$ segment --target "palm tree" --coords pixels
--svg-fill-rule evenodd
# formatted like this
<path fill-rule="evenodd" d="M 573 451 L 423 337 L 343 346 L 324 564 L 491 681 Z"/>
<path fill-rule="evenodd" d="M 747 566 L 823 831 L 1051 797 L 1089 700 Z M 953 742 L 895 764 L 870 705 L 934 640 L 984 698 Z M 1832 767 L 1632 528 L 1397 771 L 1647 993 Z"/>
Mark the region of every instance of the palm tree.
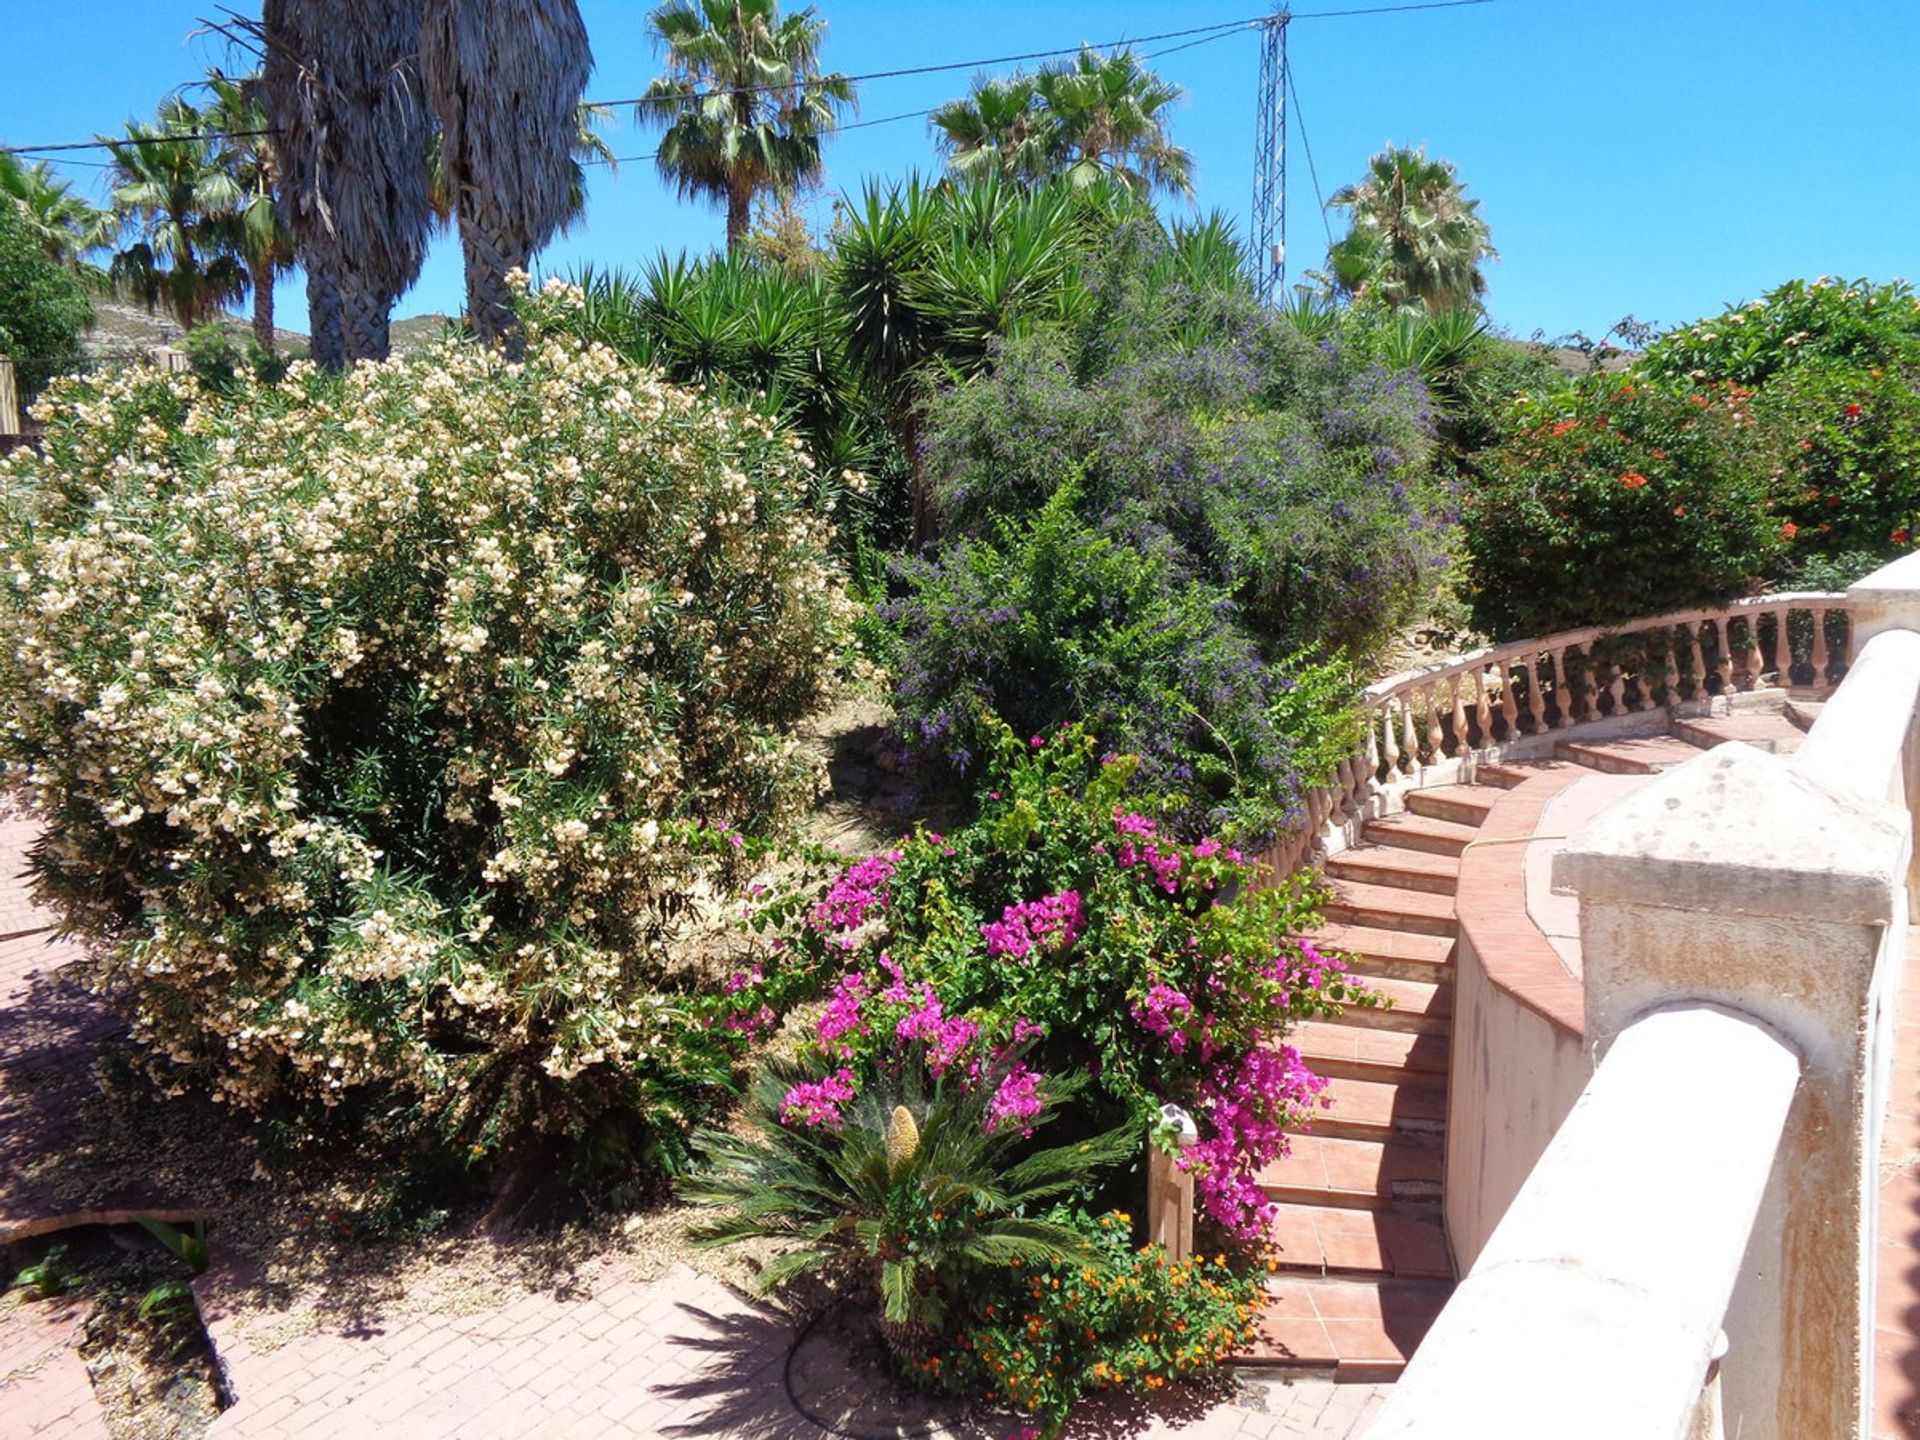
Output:
<path fill-rule="evenodd" d="M 1041 181 L 1056 171 L 1062 150 L 1058 120 L 1044 105 L 1034 76 L 1018 72 L 1004 79 L 995 77 L 976 79 L 969 95 L 937 107 L 928 117 L 938 146 L 954 176 L 967 180 L 991 173 L 1023 182 Z"/>
<path fill-rule="evenodd" d="M 125 138 L 106 142 L 112 161 L 114 205 L 136 225 L 139 239 L 115 256 L 110 270 L 115 281 L 141 297 L 150 308 L 162 301 L 184 329 L 209 319 L 247 288 L 247 272 L 238 254 L 241 191 L 216 142 L 201 137 L 211 126 L 196 108 L 175 97 L 161 104 L 153 126 L 129 122 Z"/>
<path fill-rule="evenodd" d="M 1468 199 L 1452 163 L 1428 158 L 1424 150 L 1390 147 L 1371 158 L 1365 179 L 1336 191 L 1328 205 L 1350 211 L 1351 231 L 1329 250 L 1329 268 L 1334 289 L 1395 311 L 1435 313 L 1474 306 L 1487 287 L 1479 262 L 1497 258 L 1486 222 L 1477 214 L 1478 200 Z"/>
<path fill-rule="evenodd" d="M 820 72 L 818 51 L 827 26 L 812 7 L 782 17 L 776 0 L 669 0 L 652 13 L 649 23 L 668 70 L 653 82 L 636 107 L 640 120 L 666 126 L 657 154 L 660 170 L 684 196 L 708 198 L 725 206 L 728 249 L 736 247 L 749 230 L 754 197 L 768 190 L 784 198 L 822 174 L 821 142 L 855 103 L 854 85 L 844 74 Z"/>
<path fill-rule="evenodd" d="M 581 197 L 580 169 L 573 156 L 582 127 L 579 103 L 593 64 L 587 34 L 574 0 L 425 0 L 420 60 L 426 91 L 440 129 L 441 158 L 465 254 L 468 324 L 484 340 L 506 336 L 515 323 L 506 275 L 526 268 L 536 250 L 578 210 Z"/>
<path fill-rule="evenodd" d="M 208 128 L 226 134 L 222 155 L 241 193 L 237 214 L 239 250 L 248 272 L 252 299 L 252 327 L 256 343 L 269 354 L 275 349 L 274 284 L 277 276 L 293 267 L 294 245 L 277 200 L 277 157 L 258 96 L 258 77 L 236 79 L 210 69 L 206 85 L 214 98 L 201 113 Z"/>
<path fill-rule="evenodd" d="M 1001 80 L 979 79 L 968 97 L 941 106 L 930 116 L 950 169 L 958 176 L 990 172 L 1028 183 L 1063 174 L 1076 186 L 1085 186 L 1104 176 L 1116 177 L 1142 197 L 1159 191 L 1190 197 L 1193 191 L 1191 153 L 1172 143 L 1168 127 L 1170 108 L 1184 92 L 1145 69 L 1129 50 L 1106 53 L 1084 48 L 1075 58 Z"/>
<path fill-rule="evenodd" d="M 419 274 L 430 230 L 425 158 L 431 125 L 420 91 L 417 57 L 421 36 L 422 0 L 265 0 L 257 30 L 265 52 L 262 98 L 279 157 L 283 213 L 307 276 L 314 359 L 328 368 L 387 356 L 391 306 Z"/>
<path fill-rule="evenodd" d="M 70 182 L 56 175 L 46 161 L 30 165 L 14 155 L 0 154 L 0 201 L 12 201 L 27 232 L 36 240 L 48 258 L 77 270 L 85 270 L 84 256 L 111 244 L 118 235 L 119 219 L 111 210 L 98 209 L 73 193 Z"/>
<path fill-rule="evenodd" d="M 586 198 L 583 167 L 589 164 L 605 165 L 611 173 L 617 174 L 619 163 L 612 146 L 598 128 L 613 116 L 612 108 L 606 105 L 582 103 L 578 108 L 578 131 L 572 148 L 576 178 L 567 216 L 558 227 L 563 233 L 585 212 Z M 456 212 L 454 188 L 446 165 L 443 135 L 437 127 L 430 140 L 427 160 L 429 203 L 437 230 L 454 226 Z"/>

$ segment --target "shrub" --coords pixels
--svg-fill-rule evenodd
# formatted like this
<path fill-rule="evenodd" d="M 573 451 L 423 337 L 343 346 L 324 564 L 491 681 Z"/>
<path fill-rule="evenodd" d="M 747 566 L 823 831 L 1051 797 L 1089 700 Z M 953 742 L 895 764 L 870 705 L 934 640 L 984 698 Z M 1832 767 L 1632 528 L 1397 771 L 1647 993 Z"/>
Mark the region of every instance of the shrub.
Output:
<path fill-rule="evenodd" d="M 48 258 L 26 229 L 10 201 L 0 197 L 0 356 L 12 356 L 16 362 L 16 377 L 23 402 L 37 394 L 49 378 L 80 357 L 79 338 L 93 316 L 85 286 L 76 273 Z"/>
<path fill-rule="evenodd" d="M 1316 1105 L 1321 1083 L 1282 1040 L 1289 1024 L 1367 997 L 1308 943 L 1287 938 L 1312 927 L 1316 899 L 1303 879 L 1261 889 L 1262 868 L 1214 839 L 1182 846 L 1122 802 L 1135 766 L 1131 757 L 1106 756 L 1085 730 L 1073 726 L 1025 740 L 997 728 L 977 820 L 951 834 L 921 832 L 849 868 L 784 931 L 794 968 L 809 968 L 830 991 L 804 1053 L 814 1073 L 859 1094 L 916 1062 L 937 1076 L 1019 1064 L 1004 1074 L 995 1094 L 1008 1114 L 1037 1106 L 1048 1076 L 1090 1074 L 1091 1086 L 1065 1110 L 1063 1124 L 1086 1135 L 1124 1124 L 1143 1137 L 1165 1101 L 1189 1105 L 1203 1129 L 1200 1144 L 1185 1151 L 1205 1215 L 1231 1233 L 1260 1234 L 1269 1210 L 1253 1179 Z"/>
<path fill-rule="evenodd" d="M 1920 299 L 1904 281 L 1880 285 L 1864 279 L 1844 283 L 1824 277 L 1812 282 L 1793 280 L 1767 293 L 1762 299 L 1730 307 L 1722 315 L 1677 327 L 1652 341 L 1635 368 L 1645 377 L 1678 384 L 1727 382 L 1757 387 L 1784 373 L 1805 367 L 1852 369 L 1920 365 Z"/>
<path fill-rule="evenodd" d="M 896 719 L 914 748 L 946 756 L 964 772 L 983 743 L 979 720 L 984 706 L 1023 734 L 1049 733 L 1068 720 L 1082 720 L 1116 747 L 1141 757 L 1141 785 L 1165 800 L 1165 816 L 1185 834 L 1224 829 L 1259 838 L 1289 822 L 1301 793 L 1338 762 L 1323 740 L 1350 738 L 1340 720 L 1348 695 L 1331 695 L 1315 681 L 1344 667 L 1267 662 L 1239 623 L 1237 607 L 1223 592 L 1184 573 L 1171 541 L 1103 533 L 1080 515 L 1078 486 L 1062 487 L 1030 521 L 1003 521 L 995 538 L 959 541 L 932 561 L 906 561 L 900 568 L 908 593 L 882 611 L 899 632 L 894 657 Z M 1327 702 L 1308 708 L 1297 703 L 1309 694 Z"/>
<path fill-rule="evenodd" d="M 1465 502 L 1470 599 L 1476 624 L 1499 638 L 1530 636 L 1724 600 L 1755 588 L 1780 558 L 1794 529 L 1772 510 L 1772 477 L 1749 390 L 1730 386 L 1679 393 L 1617 377 L 1594 374 L 1547 398 L 1524 398 L 1513 407 L 1507 440 L 1478 457 L 1480 474 Z"/>
<path fill-rule="evenodd" d="M 697 885 L 723 879 L 736 849 L 718 836 L 776 829 L 811 797 L 816 769 L 788 731 L 821 697 L 848 620 L 807 460 L 773 426 L 552 333 L 570 300 L 559 292 L 529 302 L 523 365 L 456 342 L 334 379 L 300 363 L 275 387 L 237 375 L 229 393 L 152 370 L 56 385 L 47 403 L 46 453 L 0 463 L 0 547 L 11 579 L 0 605 L 11 660 L 1 672 L 4 778 L 49 826 L 35 863 L 38 889 L 93 946 L 101 980 L 123 998 L 157 1077 L 250 1110 L 284 1102 L 436 1126 L 465 1151 L 618 1156 L 631 1145 L 671 1154 L 688 1108 L 724 1070 L 730 1033 L 707 1024 L 692 979 L 670 971 L 663 946 Z"/>
<path fill-rule="evenodd" d="M 1111 1388 L 1147 1395 L 1220 1364 L 1249 1336 L 1248 1324 L 1261 1294 L 1258 1281 L 1234 1270 L 1220 1257 L 1171 1262 L 1163 1246 L 1133 1247 L 1129 1215 L 1110 1211 L 1096 1220 L 1082 1213 L 1058 1216 L 1085 1235 L 1093 1253 L 1090 1263 L 1068 1259 L 1002 1272 L 972 1301 L 954 1347 L 912 1363 L 913 1374 L 961 1393 L 985 1393 L 1040 1419 L 1047 1433 L 1057 1433 L 1082 1395 Z"/>
<path fill-rule="evenodd" d="M 997 519 L 1032 514 L 1070 478 L 1080 477 L 1079 511 L 1094 524 L 1145 549 L 1165 541 L 1178 570 L 1217 587 L 1238 605 L 1241 625 L 1270 659 L 1305 650 L 1322 659 L 1342 650 L 1364 660 L 1382 647 L 1397 627 L 1421 614 L 1444 560 L 1450 501 L 1429 470 L 1433 420 L 1425 389 L 1414 373 L 1385 369 L 1330 341 L 1315 345 L 1281 316 L 1219 300 L 1209 308 L 1207 334 L 1134 337 L 1128 363 L 1085 376 L 1086 355 L 1046 332 L 1006 346 L 992 374 L 942 394 L 929 409 L 928 458 L 945 524 L 958 536 L 990 535 Z M 1111 323 L 1122 330 L 1139 320 L 1124 314 Z"/>

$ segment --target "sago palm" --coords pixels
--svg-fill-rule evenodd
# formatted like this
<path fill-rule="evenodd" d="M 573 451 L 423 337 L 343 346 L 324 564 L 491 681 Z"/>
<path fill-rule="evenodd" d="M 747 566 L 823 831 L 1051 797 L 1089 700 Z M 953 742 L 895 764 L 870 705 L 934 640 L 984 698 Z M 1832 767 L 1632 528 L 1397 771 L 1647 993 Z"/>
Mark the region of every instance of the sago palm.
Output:
<path fill-rule="evenodd" d="M 425 157 L 431 128 L 422 98 L 417 58 L 421 38 L 422 0 L 265 0 L 256 30 L 265 54 L 261 99 L 276 143 L 285 217 L 307 277 L 314 359 L 327 368 L 387 356 L 392 305 L 419 274 L 430 234 Z"/>
<path fill-rule="evenodd" d="M 271 353 L 275 347 L 274 281 L 294 264 L 293 241 L 277 202 L 277 158 L 258 97 L 258 78 L 230 78 L 217 69 L 210 71 L 206 83 L 212 99 L 201 111 L 208 129 L 225 134 L 220 153 L 240 193 L 236 211 L 238 247 L 250 277 L 253 336 L 262 349 Z"/>
<path fill-rule="evenodd" d="M 665 60 L 666 73 L 653 81 L 635 108 L 640 121 L 665 126 L 656 157 L 661 173 L 685 196 L 711 200 L 725 208 L 727 247 L 733 250 L 749 232 L 754 198 L 767 191 L 783 198 L 817 180 L 822 171 L 821 144 L 855 103 L 854 84 L 843 74 L 822 72 L 818 56 L 827 25 L 812 6 L 783 16 L 776 0 L 671 0 L 652 12 L 648 24 Z"/>
<path fill-rule="evenodd" d="M 1072 1231 L 1034 1215 L 1035 1208 L 1093 1180 L 1098 1168 L 1130 1159 L 1142 1140 L 1131 1126 L 1064 1146 L 1033 1150 L 1022 1128 L 1038 1129 L 1053 1117 L 1053 1098 L 1021 1124 L 993 1124 L 988 1085 L 969 1092 L 948 1085 L 929 1090 L 912 1082 L 875 1086 L 850 1103 L 838 1127 L 784 1122 L 785 1097 L 803 1073 L 789 1065 L 772 1065 L 756 1079 L 745 1116 L 752 1133 L 708 1132 L 701 1138 L 709 1164 L 680 1191 L 686 1199 L 730 1211 L 694 1231 L 695 1243 L 716 1247 L 750 1239 L 772 1239 L 784 1247 L 761 1270 L 756 1283 L 763 1294 L 804 1275 L 847 1276 L 869 1284 L 879 1298 L 882 1333 L 897 1351 L 922 1347 L 942 1322 L 947 1306 L 972 1274 L 1007 1265 L 1091 1260 L 1086 1242 Z"/>
<path fill-rule="evenodd" d="M 463 246 L 469 324 L 482 339 L 501 338 L 513 329 L 513 309 L 505 276 L 528 266 L 535 251 L 578 211 L 583 190 L 575 153 L 581 134 L 580 98 L 593 65 L 588 37 L 574 0 L 424 0 L 419 66 L 439 130 L 440 163 Z"/>
<path fill-rule="evenodd" d="M 161 104 L 153 124 L 129 123 L 124 137 L 105 142 L 112 159 L 112 193 L 116 209 L 135 227 L 138 238 L 114 257 L 110 271 L 117 284 L 139 296 L 150 308 L 162 303 L 185 330 L 210 319 L 247 288 L 247 271 L 239 255 L 240 213 L 244 196 L 216 141 L 203 138 L 210 124 L 194 106 L 176 97 Z"/>
<path fill-rule="evenodd" d="M 1371 158 L 1365 179 L 1336 191 L 1328 204 L 1349 211 L 1351 231 L 1329 250 L 1329 268 L 1336 289 L 1395 311 L 1436 313 L 1475 305 L 1487 287 L 1480 262 L 1498 258 L 1476 200 L 1468 199 L 1452 163 L 1429 158 L 1423 149 L 1389 148 Z"/>

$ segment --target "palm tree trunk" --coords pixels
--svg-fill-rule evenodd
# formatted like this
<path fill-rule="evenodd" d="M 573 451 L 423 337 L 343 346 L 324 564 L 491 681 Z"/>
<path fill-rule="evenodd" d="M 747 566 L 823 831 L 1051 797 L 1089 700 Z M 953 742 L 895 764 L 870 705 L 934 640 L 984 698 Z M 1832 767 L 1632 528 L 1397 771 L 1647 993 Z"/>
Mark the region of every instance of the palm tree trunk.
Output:
<path fill-rule="evenodd" d="M 738 188 L 731 188 L 728 197 L 726 227 L 727 247 L 730 255 L 747 236 L 751 223 L 751 192 Z"/>
<path fill-rule="evenodd" d="M 253 312 L 252 329 L 257 344 L 268 354 L 274 353 L 276 345 L 274 281 L 274 268 L 270 257 L 249 257 L 248 265 L 252 289 Z"/>
<path fill-rule="evenodd" d="M 518 358 L 521 351 L 511 293 L 505 278 L 511 270 L 525 269 L 530 258 L 527 247 L 518 243 L 501 215 L 483 197 L 470 193 L 462 194 L 459 222 L 465 265 L 468 323 L 476 336 L 484 341 L 504 341 L 510 358 Z"/>
<path fill-rule="evenodd" d="M 322 369 L 336 372 L 345 368 L 346 358 L 341 300 L 330 270 L 310 256 L 308 261 L 307 288 L 310 317 L 311 352 L 314 362 Z"/>

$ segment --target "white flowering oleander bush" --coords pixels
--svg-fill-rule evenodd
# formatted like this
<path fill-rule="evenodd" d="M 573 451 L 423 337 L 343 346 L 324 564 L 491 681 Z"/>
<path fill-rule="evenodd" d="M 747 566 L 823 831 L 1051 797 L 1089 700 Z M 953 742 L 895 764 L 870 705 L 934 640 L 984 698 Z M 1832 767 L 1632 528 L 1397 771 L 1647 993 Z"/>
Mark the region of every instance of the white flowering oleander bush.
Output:
<path fill-rule="evenodd" d="M 524 363 L 458 342 L 334 378 L 297 364 L 282 383 L 205 387 L 197 377 L 144 370 L 58 383 L 40 407 L 46 447 L 0 462 L 0 623 L 6 630 L 0 763 L 10 790 L 47 824 L 34 864 L 40 891 L 92 945 L 100 985 L 121 997 L 157 1078 L 253 1111 L 287 1103 L 428 1120 L 472 1156 L 569 1139 L 604 1152 L 610 1133 L 679 1128 L 678 1098 L 710 1076 L 724 1038 L 664 951 L 690 895 L 725 883 L 743 837 L 773 833 L 813 797 L 819 764 L 790 739 L 793 723 L 821 701 L 852 619 L 810 461 L 772 424 L 564 336 L 565 290 L 527 297 Z"/>

